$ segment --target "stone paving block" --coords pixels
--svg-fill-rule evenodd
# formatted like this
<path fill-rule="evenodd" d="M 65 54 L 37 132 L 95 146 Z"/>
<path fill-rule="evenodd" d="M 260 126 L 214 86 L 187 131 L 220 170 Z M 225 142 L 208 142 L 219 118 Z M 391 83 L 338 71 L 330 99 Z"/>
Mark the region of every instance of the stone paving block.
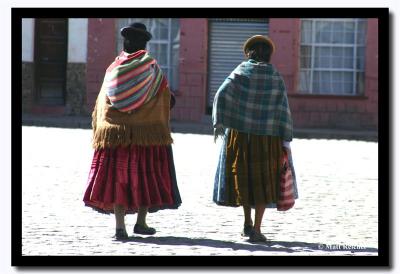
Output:
<path fill-rule="evenodd" d="M 148 223 L 159 231 L 153 236 L 139 236 L 132 233 L 136 215 L 129 215 L 125 218 L 130 239 L 125 242 L 115 241 L 112 237 L 114 233 L 114 216 L 101 214 L 85 206 L 82 201 L 93 153 L 91 146 L 91 129 L 77 129 L 47 128 L 29 126 L 23 128 L 22 140 L 23 232 L 23 255 L 229 255 L 377 255 L 378 241 L 378 209 L 377 205 L 378 177 L 378 145 L 374 142 L 336 140 L 294 139 L 292 147 L 300 198 L 296 202 L 295 207 L 287 212 L 279 212 L 273 209 L 266 209 L 262 230 L 271 241 L 267 245 L 252 244 L 240 236 L 243 223 L 242 209 L 216 206 L 212 201 L 213 183 L 220 143 L 215 144 L 211 135 L 173 133 L 173 146 L 178 183 L 183 202 L 179 210 L 164 210 L 148 215 Z"/>

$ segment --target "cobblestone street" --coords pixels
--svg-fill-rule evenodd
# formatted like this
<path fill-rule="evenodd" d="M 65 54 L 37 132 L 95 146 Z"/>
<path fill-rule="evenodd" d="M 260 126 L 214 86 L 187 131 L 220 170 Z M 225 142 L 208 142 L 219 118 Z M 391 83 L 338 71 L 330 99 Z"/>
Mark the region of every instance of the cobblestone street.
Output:
<path fill-rule="evenodd" d="M 153 236 L 138 236 L 132 233 L 137 215 L 127 215 L 126 220 L 129 242 L 114 241 L 114 215 L 104 215 L 84 206 L 82 201 L 93 153 L 91 146 L 91 129 L 68 129 L 24 126 L 22 134 L 23 235 L 23 255 L 378 255 L 378 143 L 372 142 L 339 140 L 295 139 L 292 143 L 293 160 L 296 172 L 299 196 L 293 209 L 286 212 L 279 212 L 274 209 L 266 209 L 262 230 L 270 241 L 266 244 L 252 244 L 240 236 L 243 223 L 243 212 L 241 208 L 219 207 L 212 202 L 213 183 L 220 143 L 214 144 L 212 135 L 204 135 L 173 133 L 173 146 L 178 183 L 183 203 L 178 210 L 164 210 L 148 215 L 148 224 L 156 228 L 158 233 Z"/>

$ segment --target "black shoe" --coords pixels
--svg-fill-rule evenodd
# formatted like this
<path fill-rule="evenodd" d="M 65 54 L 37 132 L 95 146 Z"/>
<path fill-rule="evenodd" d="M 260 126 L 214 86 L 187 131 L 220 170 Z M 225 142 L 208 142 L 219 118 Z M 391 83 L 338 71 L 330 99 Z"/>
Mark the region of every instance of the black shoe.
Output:
<path fill-rule="evenodd" d="M 241 234 L 241 236 L 245 237 L 249 237 L 252 230 L 253 230 L 253 226 L 251 225 L 245 224 L 243 230 Z"/>
<path fill-rule="evenodd" d="M 151 235 L 155 234 L 156 232 L 156 230 L 155 229 L 151 227 L 145 226 L 139 224 L 135 224 L 134 229 L 134 233 L 138 234 Z"/>
<path fill-rule="evenodd" d="M 121 229 L 116 229 L 116 233 L 114 237 L 118 240 L 124 240 L 128 239 L 128 235 L 125 229 L 119 228 Z"/>
<path fill-rule="evenodd" d="M 252 230 L 250 234 L 249 242 L 255 243 L 259 242 L 263 243 L 267 242 L 267 238 L 261 233 L 257 232 L 254 230 Z"/>

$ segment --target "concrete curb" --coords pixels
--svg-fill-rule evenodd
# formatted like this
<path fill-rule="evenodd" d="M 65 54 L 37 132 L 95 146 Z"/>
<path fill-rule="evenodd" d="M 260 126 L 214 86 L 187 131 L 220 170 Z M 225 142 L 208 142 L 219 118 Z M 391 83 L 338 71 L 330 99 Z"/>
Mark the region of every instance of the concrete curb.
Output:
<path fill-rule="evenodd" d="M 295 138 L 304 139 L 339 139 L 356 140 L 378 142 L 378 131 L 357 131 L 333 129 L 295 129 L 294 134 Z M 51 127 L 70 128 L 74 128 L 91 129 L 91 118 L 87 116 L 44 116 L 22 115 L 22 125 L 27 126 Z M 200 134 L 213 135 L 213 130 L 211 124 L 202 122 L 203 123 L 195 123 L 171 121 L 171 131 L 175 133 Z"/>

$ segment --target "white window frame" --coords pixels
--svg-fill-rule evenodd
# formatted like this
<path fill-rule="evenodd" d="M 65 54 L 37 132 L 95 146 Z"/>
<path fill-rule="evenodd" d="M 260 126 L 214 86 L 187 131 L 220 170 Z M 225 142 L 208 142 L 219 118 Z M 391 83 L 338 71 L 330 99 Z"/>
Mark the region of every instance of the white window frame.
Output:
<path fill-rule="evenodd" d="M 161 18 L 162 19 L 167 20 L 168 24 L 168 35 L 167 39 L 155 39 L 154 34 L 152 39 L 147 43 L 147 49 L 149 49 L 152 44 L 160 44 L 167 45 L 167 64 L 160 64 L 159 62 L 160 67 L 164 72 L 167 71 L 166 76 L 169 81 L 170 86 L 171 90 L 176 91 L 179 85 L 179 79 L 176 84 L 172 80 L 174 76 L 174 72 L 179 74 L 179 65 L 176 67 L 174 67 L 172 57 L 173 53 L 172 49 L 173 45 L 172 28 L 172 20 L 178 20 L 175 18 Z M 126 20 L 123 24 L 128 25 L 134 22 L 141 22 L 145 24 L 149 31 L 152 31 L 148 28 L 150 27 L 149 20 L 156 20 L 160 18 L 120 18 L 120 20 Z M 120 52 L 123 47 L 122 42 L 123 40 L 118 30 L 117 52 Z"/>
<path fill-rule="evenodd" d="M 300 35 L 300 46 L 307 46 L 311 47 L 311 55 L 310 57 L 311 61 L 310 68 L 304 68 L 300 67 L 300 73 L 304 71 L 310 74 L 310 86 L 308 90 L 300 90 L 301 93 L 317 94 L 324 95 L 347 95 L 351 96 L 360 95 L 357 91 L 357 73 L 361 73 L 365 72 L 365 69 L 357 69 L 357 50 L 360 46 L 365 48 L 365 42 L 359 44 L 357 39 L 358 31 L 358 26 L 361 19 L 353 18 L 308 18 L 304 19 L 301 19 L 301 24 L 306 21 L 311 22 L 311 43 L 303 42 Z M 317 43 L 315 39 L 316 39 L 316 33 L 315 26 L 316 22 L 351 22 L 355 24 L 354 31 L 354 44 L 344 44 L 322 43 Z M 353 78 L 353 86 L 351 94 L 347 93 L 329 93 L 322 90 L 314 90 L 313 83 L 314 79 L 314 73 L 319 71 L 342 72 L 352 72 Z M 353 48 L 353 68 L 350 69 L 346 68 L 314 68 L 315 48 L 317 47 L 340 48 Z M 302 57 L 300 50 L 300 58 Z"/>

